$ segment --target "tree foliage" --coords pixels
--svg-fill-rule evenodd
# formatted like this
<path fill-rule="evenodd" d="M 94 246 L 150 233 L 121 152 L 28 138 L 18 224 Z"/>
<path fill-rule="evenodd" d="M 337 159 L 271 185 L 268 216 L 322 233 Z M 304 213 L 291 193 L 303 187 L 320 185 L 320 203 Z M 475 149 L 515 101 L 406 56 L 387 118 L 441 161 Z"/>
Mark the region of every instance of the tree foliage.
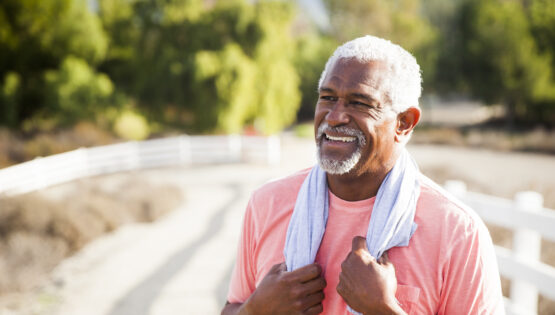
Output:
<path fill-rule="evenodd" d="M 67 0 L 51 1 L 29 0 L 4 0 L 0 6 L 0 123 L 15 127 L 24 120 L 30 118 L 45 107 L 45 93 L 47 89 L 46 78 L 46 73 L 58 69 L 67 58 L 78 58 L 89 64 L 94 65 L 101 61 L 104 57 L 107 45 L 107 40 L 98 17 L 90 12 L 87 7 L 85 1 Z M 87 103 L 78 105 L 83 108 L 92 105 Z M 104 77 L 99 80 L 110 80 Z M 90 75 L 96 75 L 93 70 Z"/>
<path fill-rule="evenodd" d="M 217 1 L 209 8 L 200 0 L 142 1 L 101 0 L 101 17 L 112 39 L 108 53 L 108 57 L 103 66 L 118 85 L 137 99 L 139 106 L 151 115 L 169 123 L 185 125 L 190 130 L 199 131 L 240 132 L 245 125 L 254 124 L 264 133 L 274 133 L 293 122 L 300 102 L 299 81 L 293 62 L 295 39 L 289 34 L 293 17 L 293 9 L 290 4 L 279 1 L 263 1 L 250 4 L 244 1 Z"/>
<path fill-rule="evenodd" d="M 462 8 L 459 19 L 459 26 L 462 31 L 463 41 L 459 42 L 459 49 L 461 53 L 461 74 L 471 93 L 489 103 L 501 103 L 507 105 L 508 119 L 555 121 L 553 114 L 553 108 L 555 101 L 555 85 L 552 58 L 550 54 L 555 49 L 540 48 L 541 46 L 533 35 L 533 25 L 527 15 L 535 11 L 527 11 L 527 7 L 519 1 L 481 0 L 470 0 Z M 538 9 L 532 4 L 532 8 Z"/>
<path fill-rule="evenodd" d="M 69 56 L 62 63 L 58 70 L 49 70 L 45 72 L 44 77 L 45 81 L 44 106 L 40 114 L 47 117 L 54 118 L 59 124 L 66 125 L 95 116 L 97 112 L 111 105 L 111 96 L 114 92 L 114 88 L 112 83 L 106 74 L 97 74 L 89 65 L 85 60 Z"/>
<path fill-rule="evenodd" d="M 87 119 L 115 126 L 129 112 L 150 131 L 150 123 L 168 125 L 196 132 L 240 132 L 250 124 L 263 133 L 275 133 L 296 120 L 311 118 L 317 99 L 317 82 L 327 59 L 338 44 L 364 34 L 381 36 L 400 44 L 415 55 L 423 70 L 425 91 L 463 91 L 488 102 L 506 104 L 516 119 L 555 123 L 555 12 L 553 0 L 399 0 L 325 0 L 331 15 L 331 32 L 320 34 L 298 15 L 291 0 L 96 0 L 97 8 L 90 8 L 88 0 L 5 0 L 0 3 L 0 124 L 16 128 L 44 119 L 55 125 L 64 125 Z M 148 117 L 148 123 L 144 122 L 139 116 Z"/>
<path fill-rule="evenodd" d="M 197 132 L 240 132 L 245 125 L 253 124 L 264 133 L 274 133 L 293 122 L 300 102 L 299 77 L 293 63 L 296 41 L 291 32 L 294 10 L 290 3 L 281 1 L 263 1 L 252 3 L 242 0 L 215 1 L 193 0 L 98 0 L 98 12 L 92 12 L 84 0 L 39 1 L 35 0 L 6 0 L 0 6 L 0 124 L 17 127 L 24 121 L 37 116 L 56 120 L 56 124 L 67 124 L 78 120 L 97 117 L 124 94 L 134 105 L 135 109 L 153 119 Z"/>

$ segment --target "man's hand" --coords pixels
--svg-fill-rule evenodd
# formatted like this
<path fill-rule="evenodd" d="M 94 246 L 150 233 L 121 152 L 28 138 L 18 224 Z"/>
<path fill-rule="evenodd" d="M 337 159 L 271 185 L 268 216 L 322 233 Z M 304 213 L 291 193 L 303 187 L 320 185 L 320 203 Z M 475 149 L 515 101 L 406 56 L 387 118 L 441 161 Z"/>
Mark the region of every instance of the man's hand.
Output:
<path fill-rule="evenodd" d="M 321 267 L 317 264 L 311 264 L 287 273 L 285 263 L 280 263 L 273 266 L 247 301 L 242 305 L 242 309 L 247 314 L 317 314 L 321 313 L 323 309 L 321 303 L 324 298 L 323 290 L 327 284 L 321 274 Z"/>
<path fill-rule="evenodd" d="M 352 250 L 342 264 L 337 291 L 351 308 L 363 314 L 405 314 L 396 302 L 395 295 L 397 287 L 397 283 L 394 266 L 389 260 L 386 252 L 377 260 L 368 252 L 365 238 L 356 235 L 352 242 Z"/>

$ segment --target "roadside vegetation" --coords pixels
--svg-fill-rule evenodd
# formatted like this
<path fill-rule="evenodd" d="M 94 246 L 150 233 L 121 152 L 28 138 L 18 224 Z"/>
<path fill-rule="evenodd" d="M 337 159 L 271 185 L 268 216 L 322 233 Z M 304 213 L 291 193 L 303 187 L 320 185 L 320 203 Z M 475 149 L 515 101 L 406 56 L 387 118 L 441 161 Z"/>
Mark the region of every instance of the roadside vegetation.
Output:
<path fill-rule="evenodd" d="M 329 12 L 330 27 L 319 29 L 308 20 L 306 12 L 300 13 L 295 1 L 197 0 L 97 0 L 63 0 L 57 1 L 5 0 L 0 8 L 0 125 L 25 134 L 69 128 L 85 120 L 122 138 L 141 139 L 169 130 L 192 133 L 239 133 L 248 128 L 262 134 L 273 134 L 298 121 L 310 119 L 316 102 L 316 85 L 326 59 L 337 45 L 356 36 L 371 34 L 390 39 L 412 52 L 420 62 L 424 79 L 424 92 L 440 95 L 464 94 L 487 104 L 500 104 L 506 108 L 504 129 L 511 130 L 525 124 L 552 128 L 555 121 L 555 6 L 550 0 L 456 0 L 452 1 L 424 0 L 387 1 L 383 0 L 323 0 Z"/>
<path fill-rule="evenodd" d="M 131 174 L 126 180 L 114 183 L 110 176 L 78 181 L 74 184 L 51 188 L 59 192 L 36 192 L 10 197 L 0 197 L 0 273 L 4 276 L 0 277 L 0 297 L 4 296 L 8 301 L 0 299 L 0 305 L 9 303 L 10 295 L 30 290 L 41 284 L 52 269 L 63 259 L 74 253 L 91 241 L 128 223 L 152 222 L 173 210 L 182 202 L 183 196 L 178 188 L 168 185 L 156 185 Z"/>

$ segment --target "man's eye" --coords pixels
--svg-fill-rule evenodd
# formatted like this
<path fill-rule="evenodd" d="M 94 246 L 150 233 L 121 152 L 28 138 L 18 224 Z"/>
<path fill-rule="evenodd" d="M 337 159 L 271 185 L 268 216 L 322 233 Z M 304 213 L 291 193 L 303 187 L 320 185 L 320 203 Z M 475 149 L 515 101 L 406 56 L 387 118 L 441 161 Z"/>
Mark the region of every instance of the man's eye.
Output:
<path fill-rule="evenodd" d="M 371 107 L 371 106 L 365 103 L 360 102 L 356 101 L 354 101 L 350 103 L 357 106 L 360 106 Z"/>
<path fill-rule="evenodd" d="M 335 101 L 337 98 L 333 96 L 327 96 L 323 95 L 325 96 L 320 96 L 321 101 L 322 100 L 329 101 Z"/>

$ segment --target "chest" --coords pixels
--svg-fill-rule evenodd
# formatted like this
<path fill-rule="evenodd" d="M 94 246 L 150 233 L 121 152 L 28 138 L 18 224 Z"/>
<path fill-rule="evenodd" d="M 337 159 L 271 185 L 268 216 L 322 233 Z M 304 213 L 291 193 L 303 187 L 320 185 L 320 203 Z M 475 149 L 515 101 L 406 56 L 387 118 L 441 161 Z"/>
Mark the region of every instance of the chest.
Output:
<path fill-rule="evenodd" d="M 441 284 L 441 275 L 437 272 L 438 268 L 429 258 L 430 252 L 440 250 L 436 248 L 427 248 L 426 235 L 418 235 L 418 229 L 408 247 L 394 248 L 389 251 L 389 255 L 396 269 L 396 274 L 398 282 L 397 298 L 409 314 L 433 313 L 440 298 Z M 336 291 L 341 270 L 341 264 L 351 250 L 353 236 L 366 236 L 370 213 L 355 213 L 330 210 L 326 230 L 315 261 L 321 265 L 327 285 L 324 291 L 326 298 L 324 302 L 325 314 L 342 314 L 345 309 L 345 303 Z M 279 220 L 273 223 L 270 228 L 264 229 L 258 240 L 255 253 L 255 272 L 256 286 L 260 282 L 273 265 L 284 261 L 283 249 L 290 216 L 285 216 Z"/>

